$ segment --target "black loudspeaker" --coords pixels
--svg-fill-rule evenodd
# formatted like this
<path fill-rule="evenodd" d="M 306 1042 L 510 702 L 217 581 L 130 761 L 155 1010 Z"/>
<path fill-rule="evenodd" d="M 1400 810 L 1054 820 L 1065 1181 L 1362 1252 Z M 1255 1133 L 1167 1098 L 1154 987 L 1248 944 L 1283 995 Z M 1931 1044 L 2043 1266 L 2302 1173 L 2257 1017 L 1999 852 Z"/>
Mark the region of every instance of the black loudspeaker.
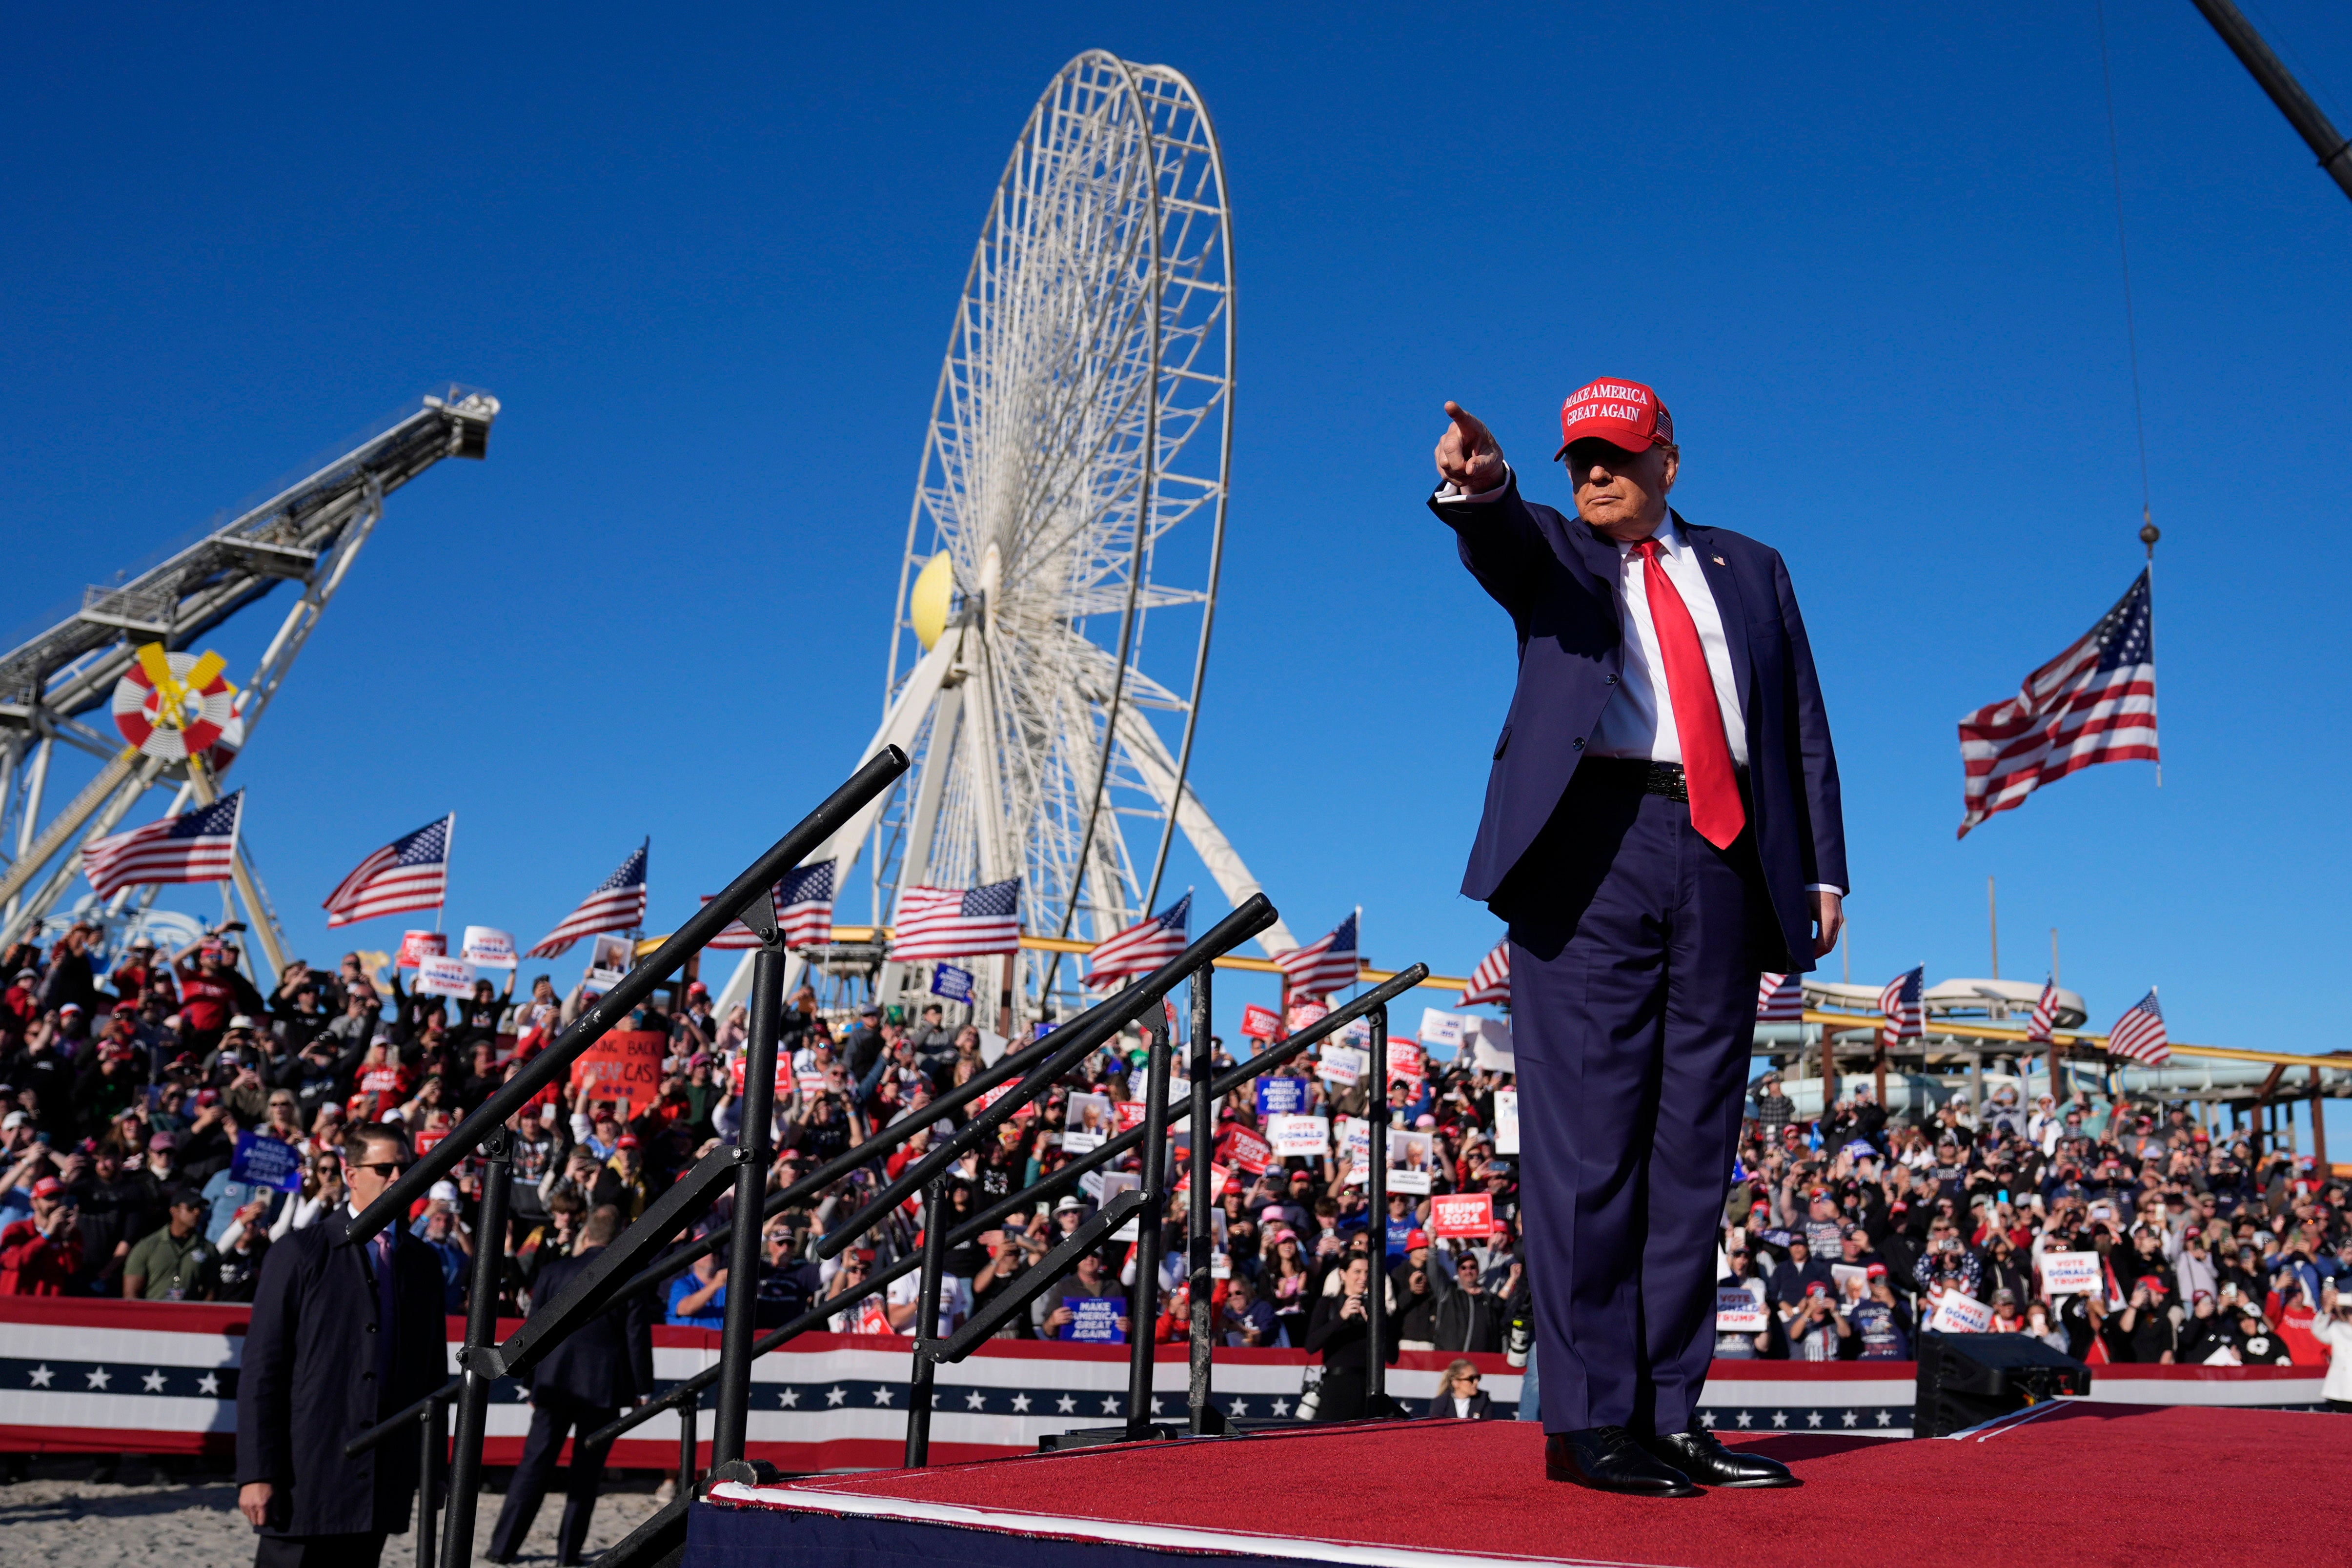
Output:
<path fill-rule="evenodd" d="M 1943 1436 L 2063 1394 L 2087 1395 L 2093 1380 L 2088 1367 L 2033 1337 L 2010 1333 L 1945 1334 L 1930 1331 L 1920 1335 L 1913 1426 L 1916 1436 Z"/>

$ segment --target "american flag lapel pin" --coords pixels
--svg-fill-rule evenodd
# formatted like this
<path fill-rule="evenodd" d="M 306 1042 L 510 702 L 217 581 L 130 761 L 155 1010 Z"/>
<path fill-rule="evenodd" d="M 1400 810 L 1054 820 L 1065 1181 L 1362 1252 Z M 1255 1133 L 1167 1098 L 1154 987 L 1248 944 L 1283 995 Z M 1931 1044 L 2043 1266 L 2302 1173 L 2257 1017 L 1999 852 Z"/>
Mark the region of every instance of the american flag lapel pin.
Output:
<path fill-rule="evenodd" d="M 1711 556 L 1712 561 L 1719 566 L 1727 565 L 1727 563 L 1723 556 L 1718 554 Z"/>

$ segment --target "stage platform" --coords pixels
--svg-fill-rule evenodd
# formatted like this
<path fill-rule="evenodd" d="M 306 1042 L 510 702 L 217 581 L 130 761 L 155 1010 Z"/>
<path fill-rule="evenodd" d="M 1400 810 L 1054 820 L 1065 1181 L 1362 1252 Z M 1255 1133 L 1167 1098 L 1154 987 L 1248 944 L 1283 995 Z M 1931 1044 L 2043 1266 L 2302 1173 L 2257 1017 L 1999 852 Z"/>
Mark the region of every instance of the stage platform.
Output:
<path fill-rule="evenodd" d="M 1541 1433 L 1525 1422 L 1419 1421 L 1297 1428 L 1238 1437 L 1134 1444 L 935 1468 L 817 1478 L 758 1488 L 723 1483 L 692 1510 L 684 1568 L 1167 1568 L 1180 1557 L 1218 1559 L 1219 1568 L 1294 1568 L 1300 1563 L 1431 1568 L 1470 1563 L 1651 1565 L 1654 1568 L 1984 1568 L 2026 1559 L 2043 1568 L 2213 1560 L 2229 1555 L 2245 1498 L 2304 1500 L 2278 1526 L 2297 1562 L 2352 1562 L 2352 1512 L 2333 1504 L 2352 1469 L 2352 1418 L 2327 1414 L 2127 1405 L 2068 1400 L 1951 1438 L 1892 1440 L 1821 1431 L 1728 1438 L 1790 1463 L 1805 1484 L 1792 1490 L 1719 1491 L 1679 1500 L 1618 1498 L 1543 1479 Z"/>

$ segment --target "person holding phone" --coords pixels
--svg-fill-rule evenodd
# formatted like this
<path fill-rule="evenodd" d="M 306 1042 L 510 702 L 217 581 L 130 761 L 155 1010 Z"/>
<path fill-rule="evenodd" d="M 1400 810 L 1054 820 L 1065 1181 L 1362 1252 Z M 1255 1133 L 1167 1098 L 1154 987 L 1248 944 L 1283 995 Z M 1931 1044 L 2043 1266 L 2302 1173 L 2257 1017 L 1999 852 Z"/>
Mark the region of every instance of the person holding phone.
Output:
<path fill-rule="evenodd" d="M 66 1184 L 55 1176 L 43 1176 L 32 1184 L 32 1214 L 0 1229 L 0 1296 L 62 1296 L 69 1291 L 82 1266 L 82 1246 L 79 1231 L 79 1209 Z"/>

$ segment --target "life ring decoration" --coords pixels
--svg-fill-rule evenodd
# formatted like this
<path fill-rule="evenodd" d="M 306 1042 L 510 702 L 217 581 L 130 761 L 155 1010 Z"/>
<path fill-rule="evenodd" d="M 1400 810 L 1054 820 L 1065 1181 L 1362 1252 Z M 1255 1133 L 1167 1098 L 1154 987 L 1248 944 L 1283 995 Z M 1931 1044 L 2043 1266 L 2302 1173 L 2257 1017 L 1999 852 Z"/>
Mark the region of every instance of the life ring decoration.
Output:
<path fill-rule="evenodd" d="M 223 677 L 225 662 L 218 654 L 165 653 L 158 644 L 140 648 L 138 660 L 115 686 L 110 705 L 114 721 L 126 741 L 140 752 L 170 763 L 185 763 L 192 754 L 202 755 L 219 741 L 234 715 L 235 689 Z"/>

